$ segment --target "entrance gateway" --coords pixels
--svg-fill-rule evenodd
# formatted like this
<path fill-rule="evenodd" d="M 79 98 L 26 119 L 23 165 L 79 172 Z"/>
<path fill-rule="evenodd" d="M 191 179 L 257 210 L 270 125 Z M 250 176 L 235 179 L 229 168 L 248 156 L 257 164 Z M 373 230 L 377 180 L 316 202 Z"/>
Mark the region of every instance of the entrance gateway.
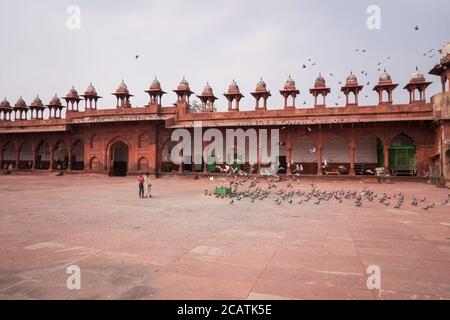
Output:
<path fill-rule="evenodd" d="M 123 142 L 119 141 L 112 146 L 111 159 L 112 168 L 109 175 L 116 176 L 127 176 L 128 170 L 129 147 Z"/>

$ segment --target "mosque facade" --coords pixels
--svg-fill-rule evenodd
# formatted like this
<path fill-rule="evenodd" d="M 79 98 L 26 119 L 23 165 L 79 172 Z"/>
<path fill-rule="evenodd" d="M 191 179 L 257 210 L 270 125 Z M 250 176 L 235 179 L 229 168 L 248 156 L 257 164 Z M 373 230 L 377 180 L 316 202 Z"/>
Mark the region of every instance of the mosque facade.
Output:
<path fill-rule="evenodd" d="M 64 98 L 55 96 L 46 104 L 37 96 L 29 105 L 21 98 L 13 105 L 5 99 L 0 104 L 0 165 L 3 170 L 39 173 L 53 171 L 118 175 L 131 175 L 143 171 L 158 175 L 165 174 L 211 173 L 215 171 L 214 160 L 192 165 L 192 159 L 183 158 L 183 164 L 174 164 L 169 156 L 176 142 L 170 140 L 175 129 L 186 129 L 192 132 L 197 123 L 201 123 L 204 130 L 212 128 L 224 131 L 231 128 L 280 129 L 280 165 L 284 168 L 281 174 L 292 174 L 293 164 L 302 164 L 304 175 L 340 175 L 344 176 L 373 175 L 378 167 L 394 175 L 437 177 L 441 185 L 450 183 L 450 42 L 442 50 L 441 59 L 429 73 L 440 78 L 443 91 L 427 98 L 427 87 L 431 84 L 418 69 L 403 88 L 409 92 L 409 104 L 394 103 L 394 91 L 398 86 L 387 72 L 381 73 L 378 83 L 373 89 L 378 96 L 379 104 L 361 107 L 358 98 L 363 87 L 352 72 L 341 89 L 345 102 L 343 106 L 329 106 L 325 100 L 331 90 L 320 74 L 309 93 L 314 97 L 314 106 L 298 108 L 296 101 L 300 94 L 293 79 L 289 77 L 279 93 L 284 104 L 277 109 L 268 108 L 268 101 L 272 94 L 262 79 L 258 82 L 254 91 L 250 93 L 255 99 L 254 110 L 240 110 L 240 101 L 243 95 L 234 80 L 224 95 L 228 103 L 228 112 L 216 112 L 214 105 L 217 98 L 209 84 L 198 97 L 201 102 L 201 109 L 194 113 L 191 102 L 192 92 L 188 83 L 184 78 L 174 91 L 178 101 L 167 107 L 162 102 L 165 92 L 157 79 L 153 80 L 148 90 L 149 102 L 144 106 L 132 106 L 131 100 L 133 96 L 123 81 L 113 93 L 117 100 L 116 107 L 108 109 L 98 109 L 97 104 L 102 98 L 91 83 L 81 95 L 72 87 Z M 240 159 L 242 171 L 250 166 L 247 159 Z M 256 167 L 263 167 L 263 163 L 255 163 Z"/>

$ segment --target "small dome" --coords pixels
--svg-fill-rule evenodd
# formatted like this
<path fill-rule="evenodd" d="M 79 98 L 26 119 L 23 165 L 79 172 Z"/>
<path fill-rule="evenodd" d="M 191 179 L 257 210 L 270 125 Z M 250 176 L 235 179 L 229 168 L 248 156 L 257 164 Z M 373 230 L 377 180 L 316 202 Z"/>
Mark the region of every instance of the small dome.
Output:
<path fill-rule="evenodd" d="M 61 106 L 61 102 L 57 95 L 55 93 L 55 96 L 50 100 L 49 105 L 50 106 Z"/>
<path fill-rule="evenodd" d="M 380 75 L 379 80 L 380 81 L 390 81 L 392 80 L 390 75 L 386 72 L 386 70 L 384 70 L 384 72 Z"/>
<path fill-rule="evenodd" d="M 27 106 L 25 102 L 21 96 L 17 101 L 15 105 L 15 108 L 26 108 Z"/>
<path fill-rule="evenodd" d="M 257 84 L 256 87 L 257 90 L 264 91 L 266 90 L 266 84 L 261 77 L 260 80 Z"/>
<path fill-rule="evenodd" d="M 126 84 L 125 83 L 123 79 L 122 82 L 121 82 L 116 90 L 116 93 L 123 94 L 128 94 L 129 92 Z"/>
<path fill-rule="evenodd" d="M 189 84 L 185 79 L 185 77 L 182 77 L 184 78 L 180 81 L 179 86 L 179 87 L 188 88 L 189 88 Z"/>
<path fill-rule="evenodd" d="M 72 86 L 72 87 L 69 91 L 66 96 L 66 98 L 79 98 L 79 96 L 77 90 L 74 89 L 74 86 Z"/>
<path fill-rule="evenodd" d="M 155 78 L 152 82 L 150 86 L 150 90 L 159 90 L 161 89 L 161 85 L 159 81 L 158 81 L 156 77 Z"/>
<path fill-rule="evenodd" d="M 326 87 L 326 83 L 324 78 L 323 78 L 321 74 L 318 74 L 320 75 L 316 78 L 314 87 L 317 88 L 322 88 Z"/>
<path fill-rule="evenodd" d="M 237 84 L 233 78 L 233 81 L 229 86 L 228 92 L 231 93 L 239 93 L 240 90 L 238 85 Z"/>
<path fill-rule="evenodd" d="M 85 93 L 85 95 L 92 96 L 96 96 L 97 94 L 95 87 L 92 85 L 92 81 L 86 90 Z"/>
<path fill-rule="evenodd" d="M 213 91 L 211 86 L 210 86 L 208 82 L 207 84 L 204 88 L 203 93 L 202 91 L 202 95 L 213 95 Z"/>
<path fill-rule="evenodd" d="M 289 75 L 289 77 L 286 81 L 285 85 L 285 89 L 290 89 L 295 88 L 295 82 L 291 77 L 291 75 Z"/>
<path fill-rule="evenodd" d="M 358 82 L 356 77 L 353 73 L 352 71 L 349 76 L 348 76 L 346 80 L 347 84 L 355 84 L 355 83 L 357 84 Z"/>
<path fill-rule="evenodd" d="M 450 40 L 442 49 L 441 57 L 444 58 L 448 55 L 450 54 Z"/>
<path fill-rule="evenodd" d="M 6 98 L 4 98 L 4 100 L 0 103 L 0 107 L 6 109 L 10 109 L 11 107 L 10 103 L 6 100 Z"/>
<path fill-rule="evenodd" d="M 425 81 L 425 78 L 423 74 L 419 71 L 418 67 L 416 67 L 416 71 L 411 75 L 411 81 L 416 81 L 414 82 L 421 81 Z"/>
<path fill-rule="evenodd" d="M 32 101 L 31 106 L 34 107 L 43 107 L 43 105 L 42 101 L 39 97 L 39 95 L 37 95 L 35 99 Z"/>

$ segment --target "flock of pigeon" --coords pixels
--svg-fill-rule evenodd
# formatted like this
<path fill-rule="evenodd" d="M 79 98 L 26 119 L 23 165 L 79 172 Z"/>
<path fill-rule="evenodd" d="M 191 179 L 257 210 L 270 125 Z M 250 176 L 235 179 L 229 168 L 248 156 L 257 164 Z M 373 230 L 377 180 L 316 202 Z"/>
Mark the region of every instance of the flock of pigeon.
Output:
<path fill-rule="evenodd" d="M 340 189 L 332 191 L 322 190 L 315 184 L 310 184 L 310 190 L 304 191 L 294 187 L 302 183 L 298 175 L 294 175 L 290 177 L 273 176 L 266 180 L 259 180 L 256 178 L 248 177 L 244 178 L 236 176 L 232 179 L 222 178 L 222 184 L 221 189 L 228 189 L 229 193 L 220 193 L 216 191 L 212 192 L 208 190 L 204 190 L 204 195 L 221 199 L 228 199 L 231 206 L 241 201 L 249 201 L 253 203 L 266 200 L 270 198 L 278 207 L 283 204 L 294 205 L 300 205 L 310 203 L 318 206 L 332 201 L 341 204 L 345 201 L 349 202 L 353 202 L 355 207 L 362 207 L 364 203 L 378 203 L 385 207 L 390 207 L 396 209 L 401 209 L 409 206 L 409 208 L 420 208 L 426 211 L 439 206 L 446 206 L 450 205 L 450 194 L 443 202 L 430 202 L 425 198 L 419 198 L 415 196 L 407 197 L 402 192 L 391 194 L 385 192 L 379 193 L 366 187 L 361 191 Z"/>
<path fill-rule="evenodd" d="M 426 57 L 432 59 L 439 53 L 439 54 L 443 53 L 441 49 L 437 50 L 433 49 L 430 49 L 421 56 Z M 300 69 L 306 69 L 310 67 L 317 67 L 318 63 L 314 61 L 309 57 L 306 62 L 301 65 Z M 367 85 L 365 86 L 370 86 L 370 81 L 366 80 L 368 79 L 369 73 L 365 70 L 361 70 L 361 74 L 367 79 L 363 82 Z M 364 54 L 369 51 L 366 49 L 361 49 L 357 48 L 353 51 L 358 54 Z M 377 72 L 381 72 L 383 68 L 383 62 L 379 61 L 381 62 L 377 62 Z M 417 24 L 414 28 L 415 31 L 419 31 L 419 27 Z M 389 56 L 384 61 L 389 61 L 393 58 Z M 334 73 L 329 73 L 329 77 L 334 77 Z M 339 81 L 338 84 L 343 85 L 343 81 Z M 303 105 L 307 105 L 307 101 L 303 101 Z M 335 102 L 335 105 L 338 106 L 340 102 Z M 341 96 L 339 95 L 337 100 L 341 100 Z M 369 95 L 365 95 L 365 99 L 369 97 Z"/>

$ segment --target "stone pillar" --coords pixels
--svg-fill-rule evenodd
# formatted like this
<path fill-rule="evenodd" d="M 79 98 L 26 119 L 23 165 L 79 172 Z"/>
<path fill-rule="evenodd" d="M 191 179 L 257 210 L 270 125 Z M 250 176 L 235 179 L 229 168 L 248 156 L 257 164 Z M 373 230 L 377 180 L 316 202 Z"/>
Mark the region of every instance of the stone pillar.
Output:
<path fill-rule="evenodd" d="M 322 175 L 323 175 L 322 171 L 323 153 L 323 147 L 321 144 L 317 149 L 317 156 L 318 154 L 317 161 L 317 175 L 321 176 Z"/>
<path fill-rule="evenodd" d="M 50 161 L 50 165 L 48 170 L 51 171 L 53 170 L 53 165 L 54 151 L 55 151 L 54 148 L 51 148 Z"/>
<path fill-rule="evenodd" d="M 15 170 L 19 170 L 20 154 L 20 149 L 16 149 L 16 159 Z"/>
<path fill-rule="evenodd" d="M 259 134 L 257 140 L 258 140 L 257 153 L 257 174 L 260 174 L 261 164 L 261 144 L 259 138 Z"/>
<path fill-rule="evenodd" d="M 68 150 L 68 158 L 67 171 L 70 172 L 72 168 L 72 146 L 70 142 Z"/>
<path fill-rule="evenodd" d="M 355 146 L 356 145 L 352 144 L 350 146 L 349 152 L 350 150 L 350 169 L 349 174 L 353 176 L 354 174 L 355 176 Z"/>
<path fill-rule="evenodd" d="M 32 168 L 33 172 L 35 170 L 36 162 L 36 149 L 34 148 L 32 148 Z"/>
<path fill-rule="evenodd" d="M 389 173 L 389 146 L 384 146 L 384 163 L 385 173 Z"/>
<path fill-rule="evenodd" d="M 292 155 L 292 148 L 290 145 L 287 150 L 287 166 L 286 171 L 287 175 L 291 175 L 292 173 L 291 167 Z"/>

